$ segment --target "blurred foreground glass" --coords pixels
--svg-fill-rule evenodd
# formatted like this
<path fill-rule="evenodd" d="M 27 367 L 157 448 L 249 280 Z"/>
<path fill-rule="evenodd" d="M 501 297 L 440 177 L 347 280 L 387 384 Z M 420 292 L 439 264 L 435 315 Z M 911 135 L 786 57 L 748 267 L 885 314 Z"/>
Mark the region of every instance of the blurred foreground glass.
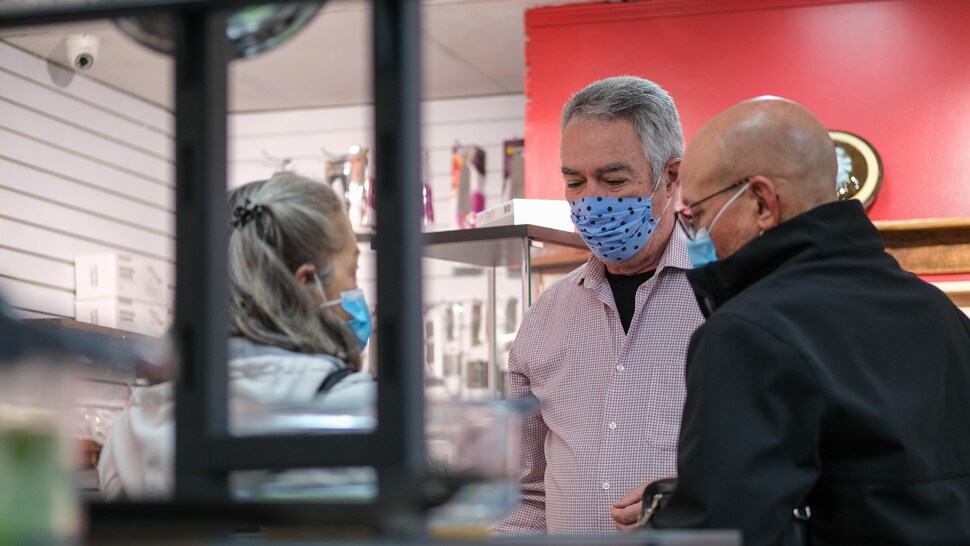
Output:
<path fill-rule="evenodd" d="M 81 533 L 80 500 L 74 487 L 72 471 L 76 457 L 73 450 L 71 408 L 73 379 L 65 370 L 66 364 L 40 357 L 29 357 L 10 361 L 0 361 L 0 544 L 39 545 L 74 544 Z"/>
<path fill-rule="evenodd" d="M 427 453 L 433 485 L 435 476 L 460 485 L 450 499 L 430 511 L 428 518 L 429 530 L 438 535 L 456 534 L 460 535 L 479 534 L 486 537 L 489 525 L 498 522 L 519 503 L 519 475 L 521 448 L 521 430 L 523 418 L 530 413 L 538 410 L 538 403 L 533 399 L 472 401 L 430 401 L 426 410 Z"/>
<path fill-rule="evenodd" d="M 299 32 L 316 14 L 322 6 L 322 2 L 307 2 L 248 6 L 232 12 L 228 17 L 226 33 L 230 43 L 231 54 L 235 57 L 251 57 L 277 46 Z M 159 52 L 170 54 L 174 53 L 175 43 L 170 18 L 151 15 L 140 15 L 119 18 L 115 20 L 115 24 L 122 32 L 143 45 Z"/>
<path fill-rule="evenodd" d="M 444 533 L 460 530 L 463 534 L 488 531 L 486 526 L 503 518 L 519 501 L 518 479 L 521 447 L 520 442 L 523 417 L 539 408 L 534 399 L 517 400 L 469 401 L 428 401 L 426 408 L 426 441 L 428 464 L 425 498 L 430 509 L 428 523 L 432 531 Z M 314 500 L 341 502 L 370 502 L 377 494 L 374 472 L 367 468 L 292 470 L 281 473 L 263 472 L 238 472 L 233 475 L 234 495 L 237 499 Z M 374 430 L 376 418 L 372 410 L 354 413 L 317 407 L 312 405 L 254 408 L 235 419 L 234 435 L 261 434 L 347 432 L 368 432 Z"/>

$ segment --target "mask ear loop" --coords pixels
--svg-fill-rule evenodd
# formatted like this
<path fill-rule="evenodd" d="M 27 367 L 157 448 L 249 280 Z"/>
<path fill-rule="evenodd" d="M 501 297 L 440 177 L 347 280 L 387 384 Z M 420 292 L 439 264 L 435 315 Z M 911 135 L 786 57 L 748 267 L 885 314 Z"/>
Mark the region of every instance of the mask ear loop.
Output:
<path fill-rule="evenodd" d="M 735 195 L 730 198 L 721 208 L 715 216 L 707 230 L 708 234 L 711 233 L 716 223 L 719 219 L 723 212 L 735 201 L 741 196 L 748 187 L 750 183 L 745 183 L 738 191 Z"/>
<path fill-rule="evenodd" d="M 327 308 L 339 304 L 341 300 L 332 300 L 328 301 L 321 281 L 317 273 L 313 272 L 314 280 L 318 291 L 323 301 L 319 305 L 320 308 Z"/>
<path fill-rule="evenodd" d="M 669 207 L 670 202 L 673 198 L 673 196 L 671 196 L 666 202 L 665 206 L 661 214 L 658 218 L 653 221 L 658 224 L 663 217 Z"/>
<path fill-rule="evenodd" d="M 653 219 L 651 213 L 651 218 L 655 223 L 659 223 L 662 218 L 666 212 L 673 197 L 674 196 L 670 196 L 667 200 L 664 208 L 661 214 L 657 219 Z M 661 172 L 655 184 L 656 188 L 651 195 L 651 200 L 654 193 L 660 189 L 660 181 L 663 175 L 663 172 Z"/>

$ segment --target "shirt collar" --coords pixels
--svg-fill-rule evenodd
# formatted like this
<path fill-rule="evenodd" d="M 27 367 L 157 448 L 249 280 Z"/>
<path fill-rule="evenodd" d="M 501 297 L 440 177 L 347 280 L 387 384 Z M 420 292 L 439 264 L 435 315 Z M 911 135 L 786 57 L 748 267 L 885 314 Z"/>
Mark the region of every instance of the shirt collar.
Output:
<path fill-rule="evenodd" d="M 691 269 L 686 243 L 686 236 L 676 224 L 656 270 L 655 277 L 659 276 L 667 267 L 678 270 L 687 270 Z M 607 282 L 605 264 L 591 253 L 580 274 L 575 278 L 576 285 L 583 285 L 594 290 L 602 284 Z"/>

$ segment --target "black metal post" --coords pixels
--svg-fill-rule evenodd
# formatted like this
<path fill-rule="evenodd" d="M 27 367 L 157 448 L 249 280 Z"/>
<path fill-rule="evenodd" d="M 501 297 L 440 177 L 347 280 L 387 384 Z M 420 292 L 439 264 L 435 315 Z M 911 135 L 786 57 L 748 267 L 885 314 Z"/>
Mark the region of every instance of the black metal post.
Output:
<path fill-rule="evenodd" d="M 171 507 L 170 521 L 184 517 L 179 507 L 192 506 L 210 516 L 228 505 L 227 471 L 237 468 L 276 468 L 356 464 L 376 467 L 379 477 L 379 495 L 376 506 L 333 505 L 318 512 L 309 507 L 294 515 L 296 521 L 348 521 L 348 512 L 359 516 L 354 521 L 374 523 L 386 534 L 420 536 L 423 532 L 425 460 L 421 312 L 420 61 L 418 0 L 374 0 L 373 23 L 377 201 L 375 205 L 380 222 L 377 249 L 380 345 L 379 356 L 378 430 L 374 433 L 310 438 L 289 436 L 229 438 L 226 353 L 228 300 L 226 254 L 228 215 L 225 209 L 226 165 L 227 64 L 230 58 L 225 31 L 228 10 L 247 4 L 246 0 L 121 0 L 117 2 L 16 10 L 0 18 L 0 27 L 148 13 L 171 13 L 176 43 L 176 240 L 177 280 L 175 331 L 180 343 L 180 372 L 176 382 L 175 504 L 129 506 L 132 519 Z M 275 507 L 255 504 L 247 521 Z M 92 512 L 108 518 L 113 512 L 106 506 Z"/>
<path fill-rule="evenodd" d="M 380 334 L 378 352 L 378 436 L 386 462 L 379 467 L 379 495 L 377 508 L 383 516 L 383 531 L 396 534 L 419 534 L 423 531 L 422 506 L 422 486 L 425 470 L 423 374 L 422 362 L 421 198 L 420 173 L 420 13 L 418 0 L 374 0 L 373 30 L 376 167 L 377 260 L 378 328 Z"/>
<path fill-rule="evenodd" d="M 225 203 L 226 199 L 227 65 L 229 58 L 225 10 L 183 8 L 172 15 L 176 41 L 175 65 L 176 95 L 176 251 L 177 277 L 175 329 L 181 342 L 180 370 L 176 383 L 175 497 L 183 501 L 218 501 L 228 498 L 227 474 L 210 472 L 199 454 L 205 447 L 207 440 L 227 436 L 227 375 L 228 299 L 226 253 L 229 226 Z"/>

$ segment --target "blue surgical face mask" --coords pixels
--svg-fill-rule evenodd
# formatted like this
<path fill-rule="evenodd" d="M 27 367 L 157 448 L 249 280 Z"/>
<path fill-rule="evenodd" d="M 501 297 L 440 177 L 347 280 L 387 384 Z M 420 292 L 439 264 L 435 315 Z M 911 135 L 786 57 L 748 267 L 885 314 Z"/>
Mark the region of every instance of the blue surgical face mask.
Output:
<path fill-rule="evenodd" d="M 603 263 L 616 263 L 630 259 L 646 245 L 669 206 L 671 199 L 668 199 L 663 210 L 658 218 L 652 218 L 652 194 L 644 197 L 588 197 L 569 202 L 571 210 L 571 219 L 588 247 Z M 659 178 L 656 186 L 659 190 Z"/>
<path fill-rule="evenodd" d="M 715 247 L 710 237 L 710 233 L 719 219 L 722 213 L 741 196 L 748 186 L 747 182 L 724 204 L 715 216 L 708 228 L 700 228 L 696 233 L 693 239 L 688 239 L 686 243 L 689 257 L 693 268 L 698 268 L 703 267 L 718 260 Z"/>
<path fill-rule="evenodd" d="M 359 351 L 363 351 L 372 332 L 372 324 L 370 311 L 365 299 L 364 293 L 358 288 L 340 292 L 340 299 L 327 301 L 322 284 L 318 276 L 314 274 L 315 281 L 319 292 L 324 300 L 320 305 L 321 309 L 338 305 L 351 317 L 347 322 L 347 326 L 355 335 Z"/>
<path fill-rule="evenodd" d="M 706 228 L 702 228 L 696 232 L 694 240 L 688 239 L 686 243 L 688 254 L 692 267 L 696 269 L 717 261 L 716 250 Z"/>

